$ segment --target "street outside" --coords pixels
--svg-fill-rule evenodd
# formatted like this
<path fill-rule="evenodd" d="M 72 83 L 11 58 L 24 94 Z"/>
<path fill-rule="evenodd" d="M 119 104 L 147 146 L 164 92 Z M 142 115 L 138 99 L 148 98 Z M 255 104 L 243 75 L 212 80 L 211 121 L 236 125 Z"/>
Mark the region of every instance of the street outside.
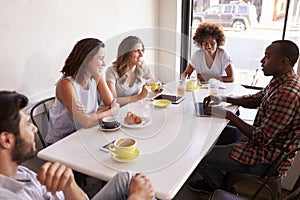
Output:
<path fill-rule="evenodd" d="M 231 56 L 234 62 L 235 76 L 236 82 L 243 84 L 263 87 L 268 83 L 271 77 L 265 77 L 261 69 L 261 65 L 260 60 L 263 58 L 265 49 L 272 41 L 282 39 L 283 29 L 283 21 L 282 23 L 264 24 L 257 24 L 247 30 L 239 32 L 236 32 L 229 28 L 224 29 L 226 37 L 225 48 Z M 196 49 L 195 45 L 192 45 L 192 54 Z M 195 30 L 193 28 L 193 34 Z"/>

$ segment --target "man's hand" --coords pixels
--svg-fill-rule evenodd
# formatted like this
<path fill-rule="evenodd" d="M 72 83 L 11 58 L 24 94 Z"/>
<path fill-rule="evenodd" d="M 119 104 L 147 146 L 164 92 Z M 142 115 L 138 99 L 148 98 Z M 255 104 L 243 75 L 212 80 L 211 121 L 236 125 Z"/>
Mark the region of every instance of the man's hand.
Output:
<path fill-rule="evenodd" d="M 215 116 L 222 118 L 227 118 L 228 113 L 230 112 L 232 112 L 219 106 L 211 105 L 206 106 L 205 104 L 204 109 L 204 113 L 208 115 L 212 115 Z"/>
<path fill-rule="evenodd" d="M 41 184 L 46 186 L 47 190 L 51 192 L 54 196 L 57 191 L 63 191 L 66 198 L 67 199 L 86 199 L 85 193 L 79 188 L 75 181 L 73 173 L 71 169 L 66 166 L 61 164 L 57 162 L 53 163 L 47 162 L 41 167 L 39 172 L 37 176 L 37 178 Z"/>
<path fill-rule="evenodd" d="M 205 97 L 203 101 L 204 105 L 204 106 L 215 105 L 216 105 L 222 102 L 223 101 L 223 97 L 218 96 L 214 96 L 210 95 L 210 96 Z"/>
<path fill-rule="evenodd" d="M 129 189 L 130 195 L 128 199 L 129 200 L 149 200 L 153 199 L 154 195 L 155 195 L 153 186 L 152 185 L 149 179 L 144 175 L 138 173 L 132 178 Z"/>

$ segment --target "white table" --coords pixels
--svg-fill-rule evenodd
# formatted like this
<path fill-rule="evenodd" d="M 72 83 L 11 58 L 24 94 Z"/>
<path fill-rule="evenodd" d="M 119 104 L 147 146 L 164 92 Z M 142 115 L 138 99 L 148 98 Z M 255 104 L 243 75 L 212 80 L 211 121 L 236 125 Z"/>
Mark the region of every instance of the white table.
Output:
<path fill-rule="evenodd" d="M 228 122 L 227 120 L 221 118 L 211 117 L 196 117 L 195 115 L 192 92 L 186 92 L 185 100 L 177 105 L 170 105 L 166 108 L 152 108 L 151 113 L 152 122 L 148 127 L 137 129 L 122 128 L 114 132 L 101 132 L 97 126 L 89 129 L 82 129 L 76 132 L 39 152 L 37 157 L 50 161 L 58 161 L 67 165 L 75 170 L 100 179 L 107 181 L 115 175 L 118 171 L 123 170 L 144 173 L 151 179 L 156 191 L 156 197 L 160 199 L 172 199 L 176 194 L 201 160 L 212 146 Z M 108 142 L 121 137 L 135 137 L 138 143 L 137 147 L 141 152 L 140 157 L 132 162 L 124 163 L 118 163 L 111 158 L 110 154 L 98 149 Z M 132 111 L 137 114 L 143 115 L 143 104 L 138 102 L 124 106 L 120 109 L 119 118 L 121 122 L 128 111 Z M 246 92 L 240 85 L 232 84 L 226 84 L 226 90 L 220 90 L 220 93 L 226 94 L 239 95 Z M 177 81 L 165 85 L 164 93 L 176 94 Z M 208 94 L 207 89 L 198 89 L 197 94 L 202 98 Z M 238 107 L 230 105 L 228 109 L 234 110 Z"/>

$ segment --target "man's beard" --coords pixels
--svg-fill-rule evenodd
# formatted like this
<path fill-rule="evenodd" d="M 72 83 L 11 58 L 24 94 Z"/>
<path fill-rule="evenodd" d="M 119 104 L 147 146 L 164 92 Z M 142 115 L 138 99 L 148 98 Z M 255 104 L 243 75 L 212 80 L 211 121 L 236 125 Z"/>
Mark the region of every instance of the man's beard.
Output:
<path fill-rule="evenodd" d="M 32 144 L 26 142 L 24 139 L 20 138 L 20 136 L 16 136 L 16 140 L 14 148 L 12 151 L 12 161 L 18 162 L 17 163 L 18 165 L 28 160 L 33 158 L 36 154 L 36 152 L 32 146 Z"/>

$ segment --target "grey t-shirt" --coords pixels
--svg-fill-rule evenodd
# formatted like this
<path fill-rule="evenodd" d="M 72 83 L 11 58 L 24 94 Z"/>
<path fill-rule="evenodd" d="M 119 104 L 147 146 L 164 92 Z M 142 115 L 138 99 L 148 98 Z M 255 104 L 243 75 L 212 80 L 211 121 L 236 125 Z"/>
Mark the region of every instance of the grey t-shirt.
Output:
<path fill-rule="evenodd" d="M 141 82 L 137 83 L 135 80 L 135 82 L 131 87 L 125 83 L 120 83 L 119 78 L 120 80 L 120 78 L 116 70 L 117 69 L 112 66 L 111 66 L 107 68 L 105 76 L 106 76 L 106 81 L 115 84 L 116 92 L 118 97 L 126 97 L 131 96 L 137 94 L 141 91 L 143 85 L 145 84 L 147 78 L 152 77 L 152 73 L 150 67 L 149 67 L 146 65 L 145 65 L 143 70 L 143 74 Z"/>

